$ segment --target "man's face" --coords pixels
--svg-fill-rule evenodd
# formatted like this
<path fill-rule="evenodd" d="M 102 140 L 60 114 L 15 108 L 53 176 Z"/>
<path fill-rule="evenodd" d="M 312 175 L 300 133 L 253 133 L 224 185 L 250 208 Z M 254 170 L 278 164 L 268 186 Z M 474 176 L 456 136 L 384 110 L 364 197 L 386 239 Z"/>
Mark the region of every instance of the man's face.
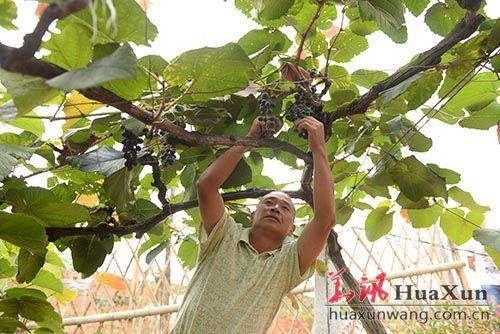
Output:
<path fill-rule="evenodd" d="M 284 238 L 288 235 L 292 234 L 295 228 L 294 224 L 293 224 L 295 216 L 295 209 L 290 197 L 286 193 L 275 191 L 264 196 L 261 200 L 252 214 L 252 226 L 276 233 L 280 236 Z"/>

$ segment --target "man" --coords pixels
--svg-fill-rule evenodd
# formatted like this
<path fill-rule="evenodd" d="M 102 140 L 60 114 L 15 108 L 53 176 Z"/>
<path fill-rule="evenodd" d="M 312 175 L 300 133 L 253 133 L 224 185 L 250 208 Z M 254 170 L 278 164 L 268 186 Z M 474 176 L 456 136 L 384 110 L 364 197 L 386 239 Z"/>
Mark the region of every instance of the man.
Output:
<path fill-rule="evenodd" d="M 252 334 L 265 333 L 279 309 L 282 298 L 291 290 L 313 274 L 315 260 L 324 246 L 335 219 L 334 212 L 333 182 L 327 158 L 323 124 L 309 116 L 294 122 L 294 131 L 308 131 L 308 143 L 313 156 L 314 170 L 314 218 L 306 225 L 297 241 L 283 244 L 285 238 L 294 232 L 295 210 L 291 199 L 286 193 L 274 191 L 264 196 L 251 215 L 252 228 L 245 228 L 234 221 L 225 208 L 219 189 L 232 172 L 247 149 L 243 146 L 234 146 L 222 154 L 206 169 L 197 182 L 198 197 L 202 223 L 200 229 L 200 250 L 197 267 L 185 294 L 172 334 L 221 334 L 225 333 Z M 252 138 L 268 137 L 278 131 L 282 124 L 269 134 L 264 131 L 265 122 L 257 118 L 253 123 L 247 137 Z"/>

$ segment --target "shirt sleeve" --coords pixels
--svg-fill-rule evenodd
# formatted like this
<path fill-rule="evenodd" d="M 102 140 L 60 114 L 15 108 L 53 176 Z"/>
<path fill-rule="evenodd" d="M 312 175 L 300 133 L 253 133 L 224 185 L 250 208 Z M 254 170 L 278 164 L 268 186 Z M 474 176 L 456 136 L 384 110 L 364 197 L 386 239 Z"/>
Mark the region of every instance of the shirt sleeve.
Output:
<path fill-rule="evenodd" d="M 306 270 L 303 275 L 300 275 L 300 271 L 298 251 L 298 241 L 293 241 L 287 245 L 285 262 L 286 266 L 287 278 L 286 293 L 298 286 L 302 282 L 306 280 L 312 276 L 314 272 L 315 268 L 314 263 L 309 266 Z"/>
<path fill-rule="evenodd" d="M 224 206 L 224 212 L 221 218 L 215 225 L 209 235 L 205 229 L 202 223 L 200 221 L 199 237 L 200 253 L 199 251 L 198 261 L 202 261 L 207 254 L 216 251 L 220 246 L 223 240 L 231 238 L 238 234 L 238 228 L 235 221 L 229 214 L 226 208 Z"/>

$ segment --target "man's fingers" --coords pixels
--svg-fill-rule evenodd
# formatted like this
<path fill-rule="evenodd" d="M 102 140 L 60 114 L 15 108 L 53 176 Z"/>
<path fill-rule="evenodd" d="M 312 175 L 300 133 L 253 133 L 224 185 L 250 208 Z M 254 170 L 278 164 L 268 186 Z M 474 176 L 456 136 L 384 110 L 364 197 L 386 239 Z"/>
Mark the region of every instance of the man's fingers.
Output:
<path fill-rule="evenodd" d="M 305 119 L 303 118 L 301 119 L 299 119 L 294 122 L 294 127 L 293 125 L 294 131 L 298 131 L 299 130 L 299 126 L 301 126 L 301 125 L 304 121 Z"/>
<path fill-rule="evenodd" d="M 297 121 L 296 122 L 294 126 L 295 131 L 299 131 L 299 132 L 304 129 L 307 130 L 309 130 L 312 125 L 311 122 L 311 120 L 306 118 L 303 118 Z"/>

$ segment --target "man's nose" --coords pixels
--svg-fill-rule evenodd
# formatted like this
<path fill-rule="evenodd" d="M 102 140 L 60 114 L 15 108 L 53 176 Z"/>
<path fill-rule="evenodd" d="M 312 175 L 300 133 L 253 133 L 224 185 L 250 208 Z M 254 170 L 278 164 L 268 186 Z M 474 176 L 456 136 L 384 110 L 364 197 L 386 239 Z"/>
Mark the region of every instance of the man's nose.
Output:
<path fill-rule="evenodd" d="M 277 203 L 276 205 L 271 207 L 272 212 L 273 211 L 275 211 L 279 212 L 279 206 Z"/>

